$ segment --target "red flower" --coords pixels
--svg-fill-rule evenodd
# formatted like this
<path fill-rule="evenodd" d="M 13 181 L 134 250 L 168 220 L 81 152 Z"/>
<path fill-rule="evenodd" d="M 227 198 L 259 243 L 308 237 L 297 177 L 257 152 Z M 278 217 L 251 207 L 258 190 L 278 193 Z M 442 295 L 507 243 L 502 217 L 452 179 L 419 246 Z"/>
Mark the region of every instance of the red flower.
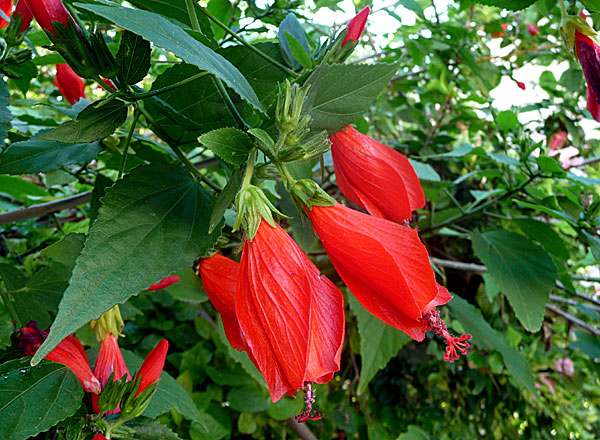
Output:
<path fill-rule="evenodd" d="M 75 73 L 68 64 L 57 64 L 57 73 L 54 79 L 54 83 L 62 94 L 72 106 L 80 99 L 86 98 L 85 89 L 85 81 Z"/>
<path fill-rule="evenodd" d="M 107 440 L 105 436 L 101 434 L 96 434 L 93 438 L 92 440 Z"/>
<path fill-rule="evenodd" d="M 125 363 L 116 337 L 110 332 L 106 338 L 102 341 L 94 369 L 94 374 L 99 380 L 103 389 L 105 388 L 112 373 L 114 372 L 114 381 L 119 380 L 124 376 L 127 376 L 127 382 L 131 379 L 129 372 Z M 93 394 L 92 399 L 93 410 L 97 415 L 100 411 L 98 404 L 99 396 Z M 118 409 L 107 413 L 112 414 L 121 411 Z"/>
<path fill-rule="evenodd" d="M 63 364 L 73 371 L 83 387 L 85 391 L 96 394 L 101 392 L 101 386 L 99 381 L 91 371 L 87 357 L 82 345 L 75 336 L 71 335 L 66 338 L 54 349 L 45 357 L 45 359 Z M 25 355 L 33 355 L 46 338 L 49 332 L 38 330 L 36 321 L 30 321 L 25 328 L 20 328 L 20 339 L 18 347 L 22 349 Z"/>
<path fill-rule="evenodd" d="M 584 73 L 587 83 L 587 108 L 595 120 L 600 122 L 600 103 L 599 99 L 600 95 L 600 48 L 596 41 L 576 30 L 575 31 L 575 36 L 576 52 Z"/>
<path fill-rule="evenodd" d="M 503 30 L 502 31 L 491 34 L 491 36 L 492 38 L 496 38 L 504 36 L 505 34 L 506 29 L 508 28 L 508 24 L 504 23 L 502 23 L 501 26 Z"/>
<path fill-rule="evenodd" d="M 258 368 L 267 382 L 272 400 L 277 401 L 286 393 L 291 395 L 313 382 L 324 383 L 330 381 L 334 372 L 339 370 L 344 333 L 344 311 L 342 294 L 329 279 L 323 276 L 287 233 L 278 225 L 272 226 L 262 219 L 253 241 L 245 241 L 240 265 L 235 302 L 236 315 L 241 329 Z M 309 414 L 312 419 L 319 415 Z"/>
<path fill-rule="evenodd" d="M 331 206 L 314 206 L 306 211 L 328 254 L 337 272 L 360 303 L 376 317 L 401 330 L 417 341 L 423 340 L 427 331 L 431 330 L 448 341 L 445 360 L 452 361 L 458 358 L 457 350 L 465 355 L 470 335 L 464 335 L 459 338 L 453 337 L 449 334 L 435 307 L 446 303 L 452 298 L 447 291 L 436 283 L 427 251 L 414 230 L 409 227 L 367 215 L 335 203 Z"/>
<path fill-rule="evenodd" d="M 40 26 L 46 31 L 56 35 L 56 33 L 52 25 L 53 22 L 59 22 L 68 27 L 73 20 L 73 19 L 64 6 L 61 0 L 20 0 L 26 2 L 29 10 Z"/>
<path fill-rule="evenodd" d="M 359 12 L 356 16 L 351 19 L 347 25 L 347 32 L 341 46 L 342 47 L 349 42 L 358 41 L 364 30 L 370 10 L 369 5 Z"/>
<path fill-rule="evenodd" d="M 180 280 L 179 276 L 175 275 L 170 275 L 172 276 L 164 277 L 159 283 L 153 284 L 151 285 L 148 290 L 153 291 L 160 290 L 166 288 L 175 283 L 179 282 Z"/>
<path fill-rule="evenodd" d="M 332 145 L 331 149 L 337 182 L 340 189 L 345 196 L 375 216 L 399 222 L 411 217 L 412 211 L 421 208 L 425 205 L 425 198 L 416 173 L 407 158 L 398 152 L 348 126 L 343 130 L 330 137 Z"/>
<path fill-rule="evenodd" d="M 0 0 L 0 8 L 4 13 L 6 16 L 11 17 L 11 16 L 13 12 L 14 0 Z M 1 18 L 0 19 L 0 30 L 8 25 L 8 23 L 5 19 Z"/>
<path fill-rule="evenodd" d="M 142 365 L 136 375 L 136 380 L 139 376 L 141 379 L 139 387 L 135 395 L 137 396 L 141 393 L 149 386 L 158 380 L 163 369 L 169 345 L 167 339 L 162 339 L 157 345 L 146 357 Z"/>
<path fill-rule="evenodd" d="M 26 0 L 19 0 L 15 9 L 14 13 L 15 17 L 18 13 L 22 18 L 20 32 L 22 33 L 29 27 L 33 17 L 27 5 Z"/>
<path fill-rule="evenodd" d="M 522 89 L 522 90 L 526 90 L 526 86 L 525 83 L 519 81 L 515 81 L 518 87 Z"/>
<path fill-rule="evenodd" d="M 558 132 L 554 133 L 551 137 L 549 141 L 549 148 L 550 152 L 562 149 L 565 145 L 567 140 L 567 136 L 568 136 L 567 132 L 563 130 L 559 130 Z"/>
<path fill-rule="evenodd" d="M 526 27 L 527 30 L 531 36 L 535 36 L 540 32 L 540 28 L 534 24 L 533 23 L 529 23 Z"/>
<path fill-rule="evenodd" d="M 240 264 L 219 254 L 215 254 L 214 256 L 200 261 L 198 273 L 201 277 L 204 289 L 216 310 L 220 313 L 222 320 L 226 336 L 232 347 L 240 351 L 247 351 L 252 359 L 252 354 L 249 350 L 244 336 L 239 325 L 235 310 L 235 294 L 237 287 L 237 282 Z"/>

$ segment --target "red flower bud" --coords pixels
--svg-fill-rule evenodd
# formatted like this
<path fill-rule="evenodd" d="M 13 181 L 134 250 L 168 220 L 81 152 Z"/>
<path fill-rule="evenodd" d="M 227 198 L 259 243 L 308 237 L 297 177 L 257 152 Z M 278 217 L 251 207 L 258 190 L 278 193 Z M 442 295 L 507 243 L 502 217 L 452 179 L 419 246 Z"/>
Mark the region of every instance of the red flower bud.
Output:
<path fill-rule="evenodd" d="M 139 376 L 141 379 L 139 387 L 135 395 L 138 395 L 151 385 L 158 380 L 163 369 L 169 345 L 167 339 L 162 339 L 157 345 L 146 357 L 142 365 L 136 375 L 136 380 Z"/>
<path fill-rule="evenodd" d="M 101 392 L 101 384 L 91 371 L 87 357 L 82 345 L 75 336 L 71 335 L 66 338 L 54 349 L 45 357 L 45 359 L 63 364 L 74 372 L 85 391 L 96 394 Z M 38 330 L 36 321 L 30 321 L 26 327 L 20 329 L 20 340 L 17 348 L 22 348 L 24 355 L 33 355 L 46 338 L 49 332 Z"/>
<path fill-rule="evenodd" d="M 518 81 L 516 81 L 517 86 L 523 90 L 526 90 L 526 86 L 525 83 Z"/>
<path fill-rule="evenodd" d="M 506 29 L 508 28 L 508 24 L 504 23 L 502 23 L 501 26 L 503 30 L 502 31 L 491 34 L 491 36 L 492 38 L 496 38 L 504 36 L 505 34 Z"/>
<path fill-rule="evenodd" d="M 15 9 L 14 15 L 21 15 L 22 19 L 21 18 L 21 23 L 20 32 L 23 33 L 30 25 L 33 17 L 27 5 L 26 0 L 19 0 Z"/>
<path fill-rule="evenodd" d="M 589 37 L 575 29 L 575 36 L 576 52 L 584 73 L 587 83 L 587 108 L 595 120 L 600 122 L 600 48 L 596 42 Z"/>
<path fill-rule="evenodd" d="M 68 27 L 73 20 L 71 16 L 64 6 L 61 0 L 20 0 L 26 2 L 29 10 L 38 23 L 45 31 L 57 35 L 51 23 L 57 21 Z"/>
<path fill-rule="evenodd" d="M 407 158 L 400 153 L 348 126 L 343 130 L 330 137 L 333 144 L 331 148 L 337 183 L 342 193 L 349 199 L 365 209 L 372 215 L 398 222 L 402 222 L 412 216 L 412 211 L 421 208 L 425 205 L 425 198 L 416 173 Z"/>
<path fill-rule="evenodd" d="M 531 36 L 535 36 L 540 32 L 540 28 L 534 24 L 530 23 L 525 27 Z"/>
<path fill-rule="evenodd" d="M 262 220 L 253 241 L 245 241 L 240 265 L 235 302 L 236 315 L 257 367 L 267 382 L 272 400 L 277 401 L 286 393 L 291 395 L 313 382 L 324 383 L 330 381 L 334 372 L 339 370 L 344 333 L 344 315 L 343 296 L 334 284 L 320 272 L 285 231 L 277 223 L 274 227 Z M 310 408 L 310 417 L 317 417 Z"/>
<path fill-rule="evenodd" d="M 148 290 L 153 291 L 160 290 L 166 288 L 175 283 L 179 282 L 180 280 L 179 276 L 175 275 L 170 275 L 172 276 L 164 277 L 159 283 L 153 284 L 148 288 Z"/>
<path fill-rule="evenodd" d="M 54 83 L 61 93 L 71 105 L 74 105 L 79 99 L 86 98 L 85 89 L 85 81 L 75 73 L 68 64 L 57 64 L 57 72 L 54 79 Z"/>
<path fill-rule="evenodd" d="M 114 381 L 119 380 L 124 376 L 127 376 L 127 382 L 131 379 L 130 375 L 124 360 L 116 337 L 110 332 L 106 338 L 102 341 L 94 369 L 94 374 L 99 380 L 103 389 L 105 388 L 112 373 L 114 372 Z M 93 394 L 92 399 L 93 409 L 97 415 L 100 411 L 98 404 L 99 396 Z M 107 414 L 119 413 L 118 409 Z"/>
<path fill-rule="evenodd" d="M 248 351 L 251 356 L 244 336 L 241 331 L 235 311 L 235 296 L 239 271 L 239 263 L 229 259 L 219 254 L 215 254 L 214 256 L 200 261 L 198 273 L 201 277 L 204 289 L 216 310 L 220 313 L 222 320 L 226 336 L 232 347 L 240 351 Z"/>
<path fill-rule="evenodd" d="M 96 434 L 93 438 L 92 440 L 107 440 L 105 436 L 101 434 Z"/>
<path fill-rule="evenodd" d="M 7 15 L 5 16 L 11 17 L 11 16 L 13 12 L 14 0 L 0 0 L 0 9 Z M 5 19 L 1 18 L 0 19 L 0 30 L 8 25 L 8 23 Z"/>
<path fill-rule="evenodd" d="M 341 46 L 342 47 L 349 42 L 358 41 L 364 30 L 370 10 L 369 5 L 362 10 L 353 18 L 348 22 L 347 27 L 347 32 Z"/>
<path fill-rule="evenodd" d="M 367 310 L 381 320 L 401 330 L 417 341 L 423 340 L 427 331 L 431 330 L 448 341 L 446 359 L 452 361 L 458 358 L 457 350 L 465 355 L 470 334 L 455 338 L 449 334 L 435 307 L 446 303 L 452 298 L 447 291 L 436 283 L 427 251 L 414 230 L 409 227 L 378 218 L 336 204 L 332 206 L 314 206 L 306 211 L 336 270 L 352 293 Z"/>

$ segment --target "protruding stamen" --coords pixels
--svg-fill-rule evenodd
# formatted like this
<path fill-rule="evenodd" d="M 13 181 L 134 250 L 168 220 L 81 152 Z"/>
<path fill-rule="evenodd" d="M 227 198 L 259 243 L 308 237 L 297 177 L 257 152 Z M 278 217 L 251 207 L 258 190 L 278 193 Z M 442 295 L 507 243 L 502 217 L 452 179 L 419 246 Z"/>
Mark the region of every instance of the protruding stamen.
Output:
<path fill-rule="evenodd" d="M 316 400 L 315 394 L 316 390 L 312 388 L 312 382 L 305 382 L 305 388 L 303 388 L 304 396 L 304 401 L 306 405 L 306 409 L 302 411 L 298 415 L 294 416 L 299 423 L 303 423 L 309 420 L 318 420 L 322 418 L 323 414 L 313 410 L 313 405 Z"/>
<path fill-rule="evenodd" d="M 459 337 L 452 336 L 447 330 L 446 325 L 440 316 L 439 311 L 433 310 L 423 315 L 422 319 L 426 322 L 426 331 L 433 331 L 437 336 L 441 336 L 445 338 L 447 343 L 446 351 L 444 355 L 444 360 L 448 362 L 453 362 L 460 357 L 459 353 L 465 356 L 470 345 L 467 341 L 471 339 L 471 334 L 462 335 Z"/>

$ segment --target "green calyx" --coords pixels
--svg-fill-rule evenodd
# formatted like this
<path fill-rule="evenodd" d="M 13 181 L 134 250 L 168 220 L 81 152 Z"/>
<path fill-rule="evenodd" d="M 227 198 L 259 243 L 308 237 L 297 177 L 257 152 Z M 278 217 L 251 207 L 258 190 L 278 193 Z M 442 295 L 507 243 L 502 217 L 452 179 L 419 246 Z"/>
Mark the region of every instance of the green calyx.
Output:
<path fill-rule="evenodd" d="M 287 80 L 280 86 L 279 97 L 277 103 L 275 115 L 277 124 L 281 132 L 286 134 L 298 129 L 300 124 L 306 126 L 306 117 L 302 118 L 302 108 L 310 87 L 301 87 L 297 84 L 292 84 Z M 310 121 L 310 116 L 308 120 Z"/>
<path fill-rule="evenodd" d="M 138 395 L 136 394 L 141 382 L 141 377 L 137 376 L 133 381 L 128 382 L 128 385 L 124 391 L 121 403 L 121 420 L 125 421 L 139 416 L 146 410 L 151 400 L 155 393 L 158 386 L 158 380 L 150 385 Z"/>
<path fill-rule="evenodd" d="M 236 199 L 237 216 L 235 221 L 233 230 L 243 229 L 248 240 L 253 240 L 263 219 L 268 222 L 271 226 L 275 227 L 275 222 L 273 218 L 272 211 L 285 218 L 289 218 L 280 212 L 268 199 L 261 189 L 253 185 L 249 185 L 242 188 L 237 194 Z"/>
<path fill-rule="evenodd" d="M 290 198 L 300 212 L 304 213 L 306 209 L 312 210 L 313 206 L 334 206 L 337 202 L 330 196 L 315 182 L 309 179 L 302 179 L 293 183 L 290 188 Z"/>
<path fill-rule="evenodd" d="M 126 381 L 127 377 L 125 374 L 120 380 L 114 381 L 114 371 L 110 376 L 105 388 L 99 398 L 98 405 L 102 413 L 112 411 L 116 409 L 121 401 L 123 395 L 128 387 Z"/>
<path fill-rule="evenodd" d="M 566 15 L 562 18 L 560 31 L 565 47 L 572 57 L 576 58 L 576 51 L 575 32 L 577 31 L 584 35 L 590 37 L 593 41 L 597 43 L 597 36 L 595 30 L 589 25 L 585 19 L 577 15 L 576 16 L 570 15 Z"/>

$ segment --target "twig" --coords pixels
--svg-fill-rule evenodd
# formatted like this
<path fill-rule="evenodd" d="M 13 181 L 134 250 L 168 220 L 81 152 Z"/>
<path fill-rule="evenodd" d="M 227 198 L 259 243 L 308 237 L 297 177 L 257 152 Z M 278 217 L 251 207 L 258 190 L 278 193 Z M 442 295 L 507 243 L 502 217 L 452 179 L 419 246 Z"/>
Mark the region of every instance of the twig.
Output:
<path fill-rule="evenodd" d="M 600 330 L 571 315 L 556 306 L 547 303 L 545 308 L 562 317 L 572 324 L 593 335 L 600 338 Z"/>
<path fill-rule="evenodd" d="M 590 296 L 584 294 L 577 291 L 572 291 L 565 286 L 559 281 L 555 282 L 559 288 L 569 293 L 574 296 L 576 296 L 594 304 L 600 306 L 600 300 L 598 300 Z"/>
<path fill-rule="evenodd" d="M 576 306 L 580 306 L 587 307 L 596 311 L 600 311 L 600 306 L 595 305 L 591 304 L 583 304 L 577 301 L 572 299 L 566 298 L 556 295 L 550 294 L 549 298 L 553 301 L 572 305 Z"/>
<path fill-rule="evenodd" d="M 303 440 L 318 440 L 315 436 L 305 424 L 300 424 L 292 415 L 290 418 L 286 419 L 285 423 Z"/>
<path fill-rule="evenodd" d="M 441 259 L 433 257 L 432 256 L 431 261 L 439 266 L 453 269 L 469 271 L 482 273 L 489 271 L 485 266 L 471 263 L 456 262 L 454 261 Z"/>
<path fill-rule="evenodd" d="M 409 72 L 393 76 L 390 80 L 389 83 L 390 85 L 394 83 L 395 81 L 413 76 L 419 75 L 428 71 L 430 69 L 428 68 L 424 68 L 413 72 Z"/>
<path fill-rule="evenodd" d="M 0 225 L 36 217 L 40 217 L 51 213 L 75 207 L 90 202 L 92 191 L 88 191 L 83 193 L 65 198 L 55 201 L 32 206 L 0 214 Z"/>

